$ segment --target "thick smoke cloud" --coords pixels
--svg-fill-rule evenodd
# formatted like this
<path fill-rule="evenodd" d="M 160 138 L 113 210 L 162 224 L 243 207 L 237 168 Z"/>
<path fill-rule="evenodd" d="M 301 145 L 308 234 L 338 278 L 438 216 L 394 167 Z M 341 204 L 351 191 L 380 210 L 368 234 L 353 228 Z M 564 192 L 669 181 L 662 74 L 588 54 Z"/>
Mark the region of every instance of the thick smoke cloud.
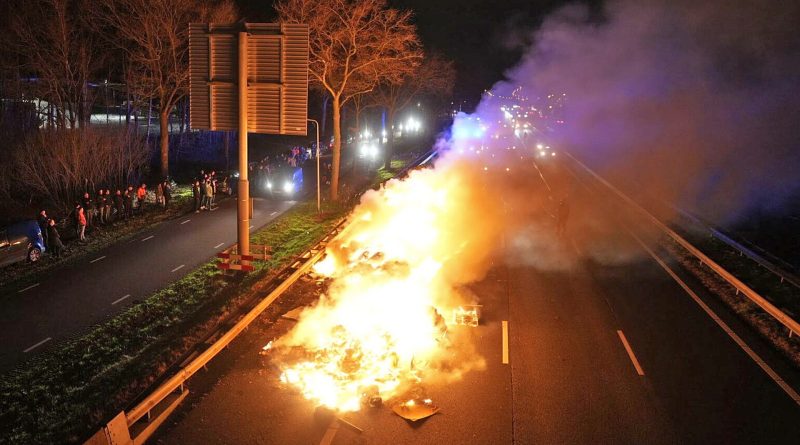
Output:
<path fill-rule="evenodd" d="M 636 191 L 636 199 L 652 203 L 662 199 L 699 212 L 721 223 L 732 222 L 755 208 L 774 208 L 798 188 L 800 124 L 800 39 L 796 28 L 800 20 L 800 3 L 776 0 L 712 1 L 658 0 L 608 2 L 602 18 L 589 17 L 586 10 L 573 5 L 553 14 L 536 32 L 533 45 L 518 66 L 508 73 L 509 80 L 494 86 L 494 92 L 507 95 L 520 84 L 528 96 L 567 93 L 564 121 L 552 134 L 559 146 L 568 150 L 629 191 Z M 480 106 L 477 115 L 492 114 L 488 106 Z"/>

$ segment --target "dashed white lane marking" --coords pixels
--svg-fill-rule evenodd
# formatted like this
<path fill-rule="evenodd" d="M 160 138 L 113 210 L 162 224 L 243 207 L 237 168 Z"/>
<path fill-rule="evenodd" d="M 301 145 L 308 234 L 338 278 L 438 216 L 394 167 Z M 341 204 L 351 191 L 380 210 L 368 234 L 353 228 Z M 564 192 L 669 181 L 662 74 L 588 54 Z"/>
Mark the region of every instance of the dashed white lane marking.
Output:
<path fill-rule="evenodd" d="M 273 216 L 277 214 L 277 211 L 273 211 L 270 215 L 271 216 Z"/>
<path fill-rule="evenodd" d="M 173 273 L 181 269 L 186 266 L 183 264 L 171 270 L 172 273 L 173 271 Z"/>
<path fill-rule="evenodd" d="M 634 366 L 639 376 L 643 376 L 645 375 L 643 370 L 633 351 L 624 334 L 620 329 L 616 331 Z"/>
<path fill-rule="evenodd" d="M 48 337 L 44 339 L 33 345 L 29 347 L 22 352 L 27 353 L 53 339 L 50 337 Z"/>
<path fill-rule="evenodd" d="M 681 278 L 659 257 L 639 238 L 631 232 L 629 232 L 636 240 L 648 253 L 684 290 L 703 310 L 716 323 L 783 391 L 800 406 L 800 395 L 783 380 L 769 365 L 746 344 L 726 323 L 718 317 Z"/>
<path fill-rule="evenodd" d="M 249 228 L 249 229 L 253 229 L 255 226 L 254 225 L 250 225 Z"/>
<path fill-rule="evenodd" d="M 40 283 L 36 283 L 36 284 L 31 285 L 18 291 L 18 293 L 22 293 L 26 291 L 36 287 L 40 285 Z"/>
<path fill-rule="evenodd" d="M 219 207 L 217 206 L 218 207 L 214 207 L 210 209 L 210 211 L 214 211 L 218 210 Z"/>
<path fill-rule="evenodd" d="M 184 221 L 179 224 L 181 225 L 185 224 L 191 221 L 191 219 L 188 219 Z"/>
<path fill-rule="evenodd" d="M 218 249 L 220 247 L 224 245 L 224 241 L 223 243 L 219 243 L 218 245 L 214 246 L 214 249 Z"/>
<path fill-rule="evenodd" d="M 128 298 L 132 295 L 129 294 L 126 294 L 126 295 L 118 299 L 111 303 L 111 305 L 115 305 Z"/>
<path fill-rule="evenodd" d="M 155 235 L 150 235 L 152 236 L 149 236 L 141 240 L 142 242 L 147 241 L 155 237 L 153 236 Z"/>
<path fill-rule="evenodd" d="M 502 323 L 502 363 L 505 364 L 509 363 L 508 337 L 508 321 L 503 320 Z"/>
<path fill-rule="evenodd" d="M 106 256 L 103 256 L 99 257 L 90 261 L 90 263 L 94 263 L 102 260 L 106 258 Z"/>

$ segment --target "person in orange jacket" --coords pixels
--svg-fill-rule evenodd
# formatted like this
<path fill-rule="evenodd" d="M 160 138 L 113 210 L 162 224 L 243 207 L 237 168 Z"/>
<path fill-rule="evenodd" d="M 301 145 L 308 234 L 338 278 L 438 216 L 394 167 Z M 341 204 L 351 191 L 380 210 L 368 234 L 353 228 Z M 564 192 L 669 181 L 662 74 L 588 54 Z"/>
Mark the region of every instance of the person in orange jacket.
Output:
<path fill-rule="evenodd" d="M 146 184 L 142 183 L 139 187 L 136 192 L 138 208 L 140 213 L 142 213 L 144 209 L 144 203 L 146 196 Z"/>
<path fill-rule="evenodd" d="M 85 230 L 87 223 L 87 221 L 83 207 L 78 203 L 76 203 L 75 211 L 75 215 L 76 231 L 79 241 L 85 241 Z"/>

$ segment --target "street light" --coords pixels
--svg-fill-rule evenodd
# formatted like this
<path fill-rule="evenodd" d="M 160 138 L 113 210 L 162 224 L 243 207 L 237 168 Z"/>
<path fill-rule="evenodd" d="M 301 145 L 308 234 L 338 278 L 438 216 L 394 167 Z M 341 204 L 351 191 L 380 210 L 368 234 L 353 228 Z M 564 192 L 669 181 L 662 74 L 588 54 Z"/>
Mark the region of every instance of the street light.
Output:
<path fill-rule="evenodd" d="M 316 120 L 312 119 L 307 119 L 307 121 L 315 124 L 316 132 L 316 156 L 317 178 L 317 204 L 318 214 L 321 213 L 321 204 L 320 181 L 320 155 L 319 128 L 319 124 Z"/>

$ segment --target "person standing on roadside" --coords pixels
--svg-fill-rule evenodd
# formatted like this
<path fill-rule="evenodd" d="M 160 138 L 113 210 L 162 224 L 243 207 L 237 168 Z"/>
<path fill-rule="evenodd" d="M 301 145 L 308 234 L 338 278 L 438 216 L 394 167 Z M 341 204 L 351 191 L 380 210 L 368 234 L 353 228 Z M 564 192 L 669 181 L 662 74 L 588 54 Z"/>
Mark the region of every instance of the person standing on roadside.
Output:
<path fill-rule="evenodd" d="M 75 217 L 76 234 L 78 238 L 81 242 L 85 241 L 85 231 L 87 224 L 87 220 L 84 209 L 80 204 L 81 203 L 76 203 L 74 219 Z"/>
<path fill-rule="evenodd" d="M 168 179 L 167 179 L 163 181 L 162 185 L 162 189 L 164 209 L 165 213 L 167 211 L 171 197 L 171 187 L 170 183 Z"/>
<path fill-rule="evenodd" d="M 46 250 L 50 250 L 50 246 L 48 242 L 48 225 L 49 219 L 46 213 L 46 210 L 41 210 L 41 211 L 37 219 L 38 224 L 41 232 L 44 244 Z"/>
<path fill-rule="evenodd" d="M 213 204 L 214 198 L 217 192 L 217 179 L 216 172 L 212 170 L 210 177 L 212 190 L 209 202 L 209 210 Z"/>
<path fill-rule="evenodd" d="M 55 224 L 55 219 L 49 219 L 48 222 L 49 223 L 46 231 L 49 242 L 47 247 L 51 252 L 54 258 L 59 258 L 64 248 L 62 241 L 60 240 L 60 236 Z"/>
<path fill-rule="evenodd" d="M 116 214 L 115 220 L 121 220 L 125 217 L 124 210 L 124 199 L 122 193 L 120 189 L 116 189 L 114 197 L 114 203 Z"/>
<path fill-rule="evenodd" d="M 99 224 L 106 224 L 105 213 L 105 203 L 104 190 L 100 189 L 95 200 L 95 205 L 99 218 Z"/>
<path fill-rule="evenodd" d="M 94 228 L 94 215 L 95 209 L 94 202 L 87 191 L 83 196 L 82 204 L 83 208 L 86 213 L 87 223 L 88 228 Z"/>
<path fill-rule="evenodd" d="M 113 199 L 110 190 L 106 188 L 104 195 L 104 208 L 105 218 L 106 224 L 111 224 L 113 220 L 112 219 L 112 213 Z"/>
<path fill-rule="evenodd" d="M 213 197 L 213 188 L 211 180 L 210 179 L 205 182 L 205 190 L 206 208 L 207 210 L 211 210 L 212 203 Z"/>
<path fill-rule="evenodd" d="M 164 182 L 159 182 L 156 187 L 155 196 L 156 194 L 156 204 L 162 206 L 164 202 L 163 183 Z"/>
<path fill-rule="evenodd" d="M 126 209 L 125 207 L 126 212 L 125 217 L 127 219 L 133 217 L 133 209 L 135 190 L 134 192 L 133 186 L 129 185 L 125 192 L 125 203 Z"/>
<path fill-rule="evenodd" d="M 137 199 L 138 211 L 140 214 L 143 213 L 144 209 L 144 204 L 146 196 L 146 184 L 142 183 L 139 187 L 136 192 Z"/>
<path fill-rule="evenodd" d="M 200 187 L 200 182 L 194 179 L 192 186 L 192 192 L 194 203 L 194 208 L 195 213 L 199 213 L 201 204 Z"/>

